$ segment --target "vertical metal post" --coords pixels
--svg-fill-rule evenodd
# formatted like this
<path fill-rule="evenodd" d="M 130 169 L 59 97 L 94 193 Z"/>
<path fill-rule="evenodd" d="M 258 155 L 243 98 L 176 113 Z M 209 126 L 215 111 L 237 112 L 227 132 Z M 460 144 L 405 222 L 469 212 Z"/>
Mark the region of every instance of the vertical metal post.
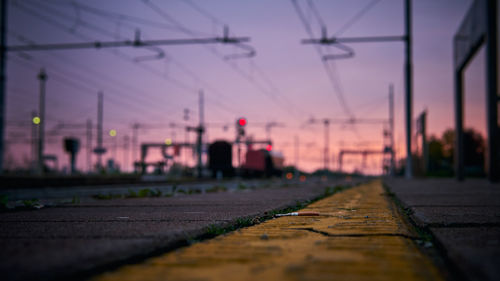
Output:
<path fill-rule="evenodd" d="M 134 168 L 134 172 L 135 170 L 135 163 L 137 160 L 138 139 L 138 131 L 140 126 L 138 123 L 134 123 L 132 129 L 132 161 Z"/>
<path fill-rule="evenodd" d="M 122 171 L 125 172 L 127 171 L 128 162 L 128 158 L 129 142 L 129 136 L 125 134 L 124 139 L 123 154 L 123 158 Z"/>
<path fill-rule="evenodd" d="M 389 89 L 389 120 L 390 132 L 391 136 L 390 143 L 391 154 L 390 163 L 389 174 L 392 176 L 396 175 L 395 174 L 395 158 L 394 137 L 394 89 L 393 84 L 390 84 Z"/>
<path fill-rule="evenodd" d="M 38 78 L 40 82 L 39 110 L 40 119 L 38 137 L 38 173 L 43 175 L 44 171 L 44 141 L 45 133 L 44 135 L 45 121 L 46 123 L 45 116 L 45 85 L 47 78 L 47 76 L 43 67 L 38 74 Z"/>
<path fill-rule="evenodd" d="M 91 160 L 92 150 L 92 123 L 91 119 L 88 119 L 86 125 L 86 140 L 87 154 L 86 156 L 87 168 L 89 174 L 92 170 L 92 164 Z"/>
<path fill-rule="evenodd" d="M 203 144 L 204 122 L 204 102 L 203 91 L 200 90 L 199 95 L 199 126 L 197 131 L 198 135 L 197 146 L 197 168 L 198 178 L 202 178 L 202 148 Z"/>
<path fill-rule="evenodd" d="M 455 137 L 455 141 L 454 160 L 456 179 L 460 181 L 464 181 L 464 152 L 463 129 L 463 69 L 461 68 L 455 71 Z"/>
<path fill-rule="evenodd" d="M 5 145 L 4 141 L 5 131 L 5 103 L 6 67 L 6 51 L 7 11 L 7 0 L 2 0 L 0 3 L 0 174 L 4 173 L 3 172 L 4 155 Z"/>
<path fill-rule="evenodd" d="M 324 119 L 325 133 L 325 138 L 324 157 L 324 168 L 326 174 L 329 168 L 329 126 L 330 120 L 326 119 Z"/>
<path fill-rule="evenodd" d="M 115 135 L 116 136 L 112 136 L 113 142 L 113 148 L 112 155 L 113 163 L 116 165 L 118 161 L 117 158 L 117 149 L 118 145 L 117 136 Z"/>
<path fill-rule="evenodd" d="M 184 148 L 183 150 L 183 156 L 184 160 L 183 158 L 184 166 L 187 167 L 188 165 L 188 154 L 186 150 Z M 189 132 L 186 128 L 184 131 L 185 135 L 185 141 L 186 145 L 189 144 Z"/>
<path fill-rule="evenodd" d="M 405 56 L 405 83 L 406 89 L 405 102 L 406 124 L 406 155 L 407 153 L 406 161 L 406 165 L 405 174 L 406 178 L 413 178 L 412 157 L 412 143 L 411 139 L 412 135 L 412 71 L 412 29 L 411 22 L 412 24 L 411 13 L 411 0 L 406 0 L 405 9 L 405 27 L 406 33 Z"/>
<path fill-rule="evenodd" d="M 429 160 L 429 154 L 427 138 L 427 125 L 426 127 L 427 121 L 427 110 L 426 110 L 422 113 L 421 118 L 421 123 L 422 129 L 421 127 L 422 133 L 421 131 L 422 139 L 422 145 L 423 173 L 424 177 L 427 173 L 428 169 L 429 165 L 428 166 Z"/>
<path fill-rule="evenodd" d="M 498 105 L 499 101 L 498 82 L 498 49 L 497 26 L 498 22 L 497 7 L 497 0 L 488 0 L 486 15 L 487 28 L 486 29 L 486 79 L 487 85 L 486 90 L 487 112 L 488 150 L 487 160 L 488 170 L 488 179 L 492 182 L 496 182 L 500 180 L 500 147 L 500 141 L 498 121 Z"/>
<path fill-rule="evenodd" d="M 298 170 L 299 154 L 299 138 L 298 136 L 294 136 L 294 140 L 295 158 L 295 172 L 294 170 L 295 175 L 293 176 L 298 177 L 299 172 L 298 174 L 299 168 Z"/>
<path fill-rule="evenodd" d="M 31 168 L 35 173 L 37 170 L 37 147 L 38 135 L 37 137 L 38 124 L 35 124 L 34 118 L 38 116 L 37 115 L 36 111 L 32 111 L 32 123 L 31 142 L 31 156 L 32 154 L 31 161 Z"/>
<path fill-rule="evenodd" d="M 342 165 L 343 157 L 343 153 L 342 149 L 339 153 L 338 159 L 339 173 L 342 173 Z"/>
<path fill-rule="evenodd" d="M 98 113 L 97 134 L 97 147 L 100 149 L 104 148 L 103 147 L 103 93 L 99 91 L 98 96 Z M 103 167 L 102 162 L 102 154 L 104 153 L 98 153 L 98 168 L 100 171 Z"/>

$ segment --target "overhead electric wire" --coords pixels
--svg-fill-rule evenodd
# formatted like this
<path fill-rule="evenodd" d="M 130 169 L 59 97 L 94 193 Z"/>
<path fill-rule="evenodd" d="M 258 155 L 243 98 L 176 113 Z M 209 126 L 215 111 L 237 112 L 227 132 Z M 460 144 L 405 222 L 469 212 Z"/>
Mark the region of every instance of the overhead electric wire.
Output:
<path fill-rule="evenodd" d="M 334 74 L 329 62 L 325 61 L 322 59 L 324 55 L 319 45 L 314 45 L 314 47 L 320 57 L 326 73 L 337 96 L 340 104 L 345 114 L 350 117 L 354 117 L 353 113 L 347 104 L 344 97 L 343 90 L 339 87 L 338 82 L 333 76 Z M 307 21 L 304 15 L 302 10 L 296 0 L 291 0 L 292 3 L 299 17 L 299 18 L 306 30 L 306 31 L 311 39 L 315 38 L 315 36 L 310 25 Z"/>
<path fill-rule="evenodd" d="M 224 26 L 228 24 L 223 22 L 222 21 L 214 16 L 210 13 L 193 2 L 194 1 L 189 0 L 185 0 L 180 2 L 187 4 L 193 8 L 195 10 L 202 15 L 203 15 L 211 20 L 215 23 L 221 26 Z"/>
<path fill-rule="evenodd" d="M 208 101 L 233 114 L 237 114 L 237 111 L 234 110 L 233 107 L 227 105 L 223 103 L 219 100 L 215 100 L 210 96 L 209 95 L 208 100 Z M 92 25 L 82 20 L 80 20 L 82 24 L 102 34 L 107 35 L 112 37 L 114 35 L 113 34 L 101 28 Z M 181 62 L 175 61 L 177 65 L 181 67 L 182 70 L 189 75 L 199 82 L 203 82 L 204 81 L 197 76 L 185 66 L 180 63 Z M 223 95 L 221 93 L 210 86 L 211 90 L 219 95 Z M 195 33 L 200 34 L 200 31 Z M 172 57 L 169 59 L 173 61 Z M 224 97 L 225 100 L 228 97 Z M 183 28 L 181 28 L 182 32 Z M 143 33 L 142 35 L 145 37 Z M 206 81 L 205 84 L 207 84 Z M 195 91 L 195 89 L 192 90 Z"/>
<path fill-rule="evenodd" d="M 81 9 L 93 14 L 108 18 L 115 18 L 116 22 L 121 22 L 125 21 L 134 22 L 138 24 L 146 25 L 152 27 L 163 29 L 178 30 L 178 29 L 172 26 L 142 18 L 128 15 L 109 11 L 104 10 L 89 6 L 80 2 L 72 1 L 71 4 L 75 5 Z"/>
<path fill-rule="evenodd" d="M 57 58 L 57 61 L 67 62 L 69 64 L 67 65 L 78 66 L 71 69 L 81 69 L 86 70 L 77 75 L 73 74 L 74 77 L 78 77 L 82 80 L 87 80 L 81 78 L 87 75 L 92 81 L 88 83 L 93 85 L 98 80 L 105 81 L 96 83 L 101 85 L 101 90 L 107 89 L 111 89 L 116 95 L 121 97 L 126 96 L 148 107 L 158 107 L 158 109 L 165 110 L 165 106 L 169 108 L 169 103 L 161 104 L 150 99 L 143 98 L 143 95 L 127 94 L 130 90 L 136 91 L 136 93 L 144 93 L 144 90 L 136 88 L 132 85 L 123 83 L 123 81 L 115 79 L 105 73 L 99 72 L 94 69 L 70 59 L 62 55 L 49 52 L 48 54 Z M 37 44 L 25 36 L 21 35 L 14 31 L 9 30 L 9 35 L 17 35 L 17 39 L 30 44 Z M 38 58 L 38 61 L 43 65 L 49 66 L 53 65 Z M 71 71 L 66 70 L 65 73 L 70 75 Z M 120 86 L 121 90 L 114 87 L 116 86 Z M 89 75 L 91 73 L 96 80 Z M 31 56 L 30 60 L 34 60 Z M 108 86 L 103 86 L 105 83 Z"/>
<path fill-rule="evenodd" d="M 167 77 L 157 70 L 153 68 L 148 67 L 143 64 L 139 64 L 132 59 L 117 50 L 113 50 L 111 53 L 128 61 L 141 68 L 159 76 L 166 80 L 170 82 L 177 87 L 192 93 L 195 95 L 196 89 L 190 87 L 186 85 L 180 81 L 172 78 L 171 77 Z M 74 31 L 70 30 L 65 26 L 49 17 L 47 17 L 24 7 L 22 9 L 31 14 L 42 19 L 47 23 L 51 24 L 82 39 L 87 40 L 94 40 L 86 35 L 79 34 Z"/>
<path fill-rule="evenodd" d="M 74 89 L 79 90 L 83 93 L 94 96 L 100 89 L 89 86 L 88 83 L 84 83 L 74 78 L 68 78 L 65 74 L 57 73 L 60 71 L 50 71 L 50 79 L 67 85 Z M 137 105 L 133 103 L 127 103 L 120 99 L 115 99 L 111 96 L 106 95 L 106 99 L 110 100 L 115 103 L 119 103 L 127 107 L 136 107 Z M 25 64 L 25 66 L 30 68 L 36 63 L 29 61 L 25 61 L 11 56 L 9 59 L 17 59 L 21 64 Z M 141 109 L 136 108 L 139 113 L 144 116 L 144 109 L 140 108 Z M 31 65 L 26 65 L 29 63 Z"/>
<path fill-rule="evenodd" d="M 93 93 L 97 93 L 98 91 L 103 90 L 107 93 L 106 98 L 112 101 L 120 103 L 125 106 L 129 108 L 137 108 L 137 113 L 143 115 L 143 112 L 151 113 L 150 108 L 155 103 L 147 104 L 143 103 L 143 100 L 137 98 L 136 96 L 127 95 L 132 98 L 136 98 L 136 102 L 132 103 L 126 102 L 128 100 L 120 99 L 115 99 L 109 95 L 114 96 L 121 97 L 123 96 L 123 92 L 119 90 L 113 89 L 113 87 L 105 86 L 103 87 L 95 87 Z M 40 61 L 35 64 L 36 60 L 32 59 L 28 61 L 33 65 L 41 64 L 39 66 L 49 67 L 51 75 L 51 77 L 53 73 L 60 73 L 61 77 L 73 77 L 67 79 L 71 80 L 75 80 L 80 81 L 86 83 L 83 85 L 91 85 L 102 84 L 98 82 L 96 84 L 96 80 L 90 81 L 85 78 L 81 75 L 76 75 L 70 71 L 66 70 L 62 70 L 58 67 L 53 65 L 46 62 Z M 158 118 L 163 115 L 150 115 Z M 139 110 L 137 106 L 143 106 L 143 108 Z M 27 62 L 24 59 L 23 62 Z M 15 59 L 22 60 L 17 58 Z M 72 78 L 77 77 L 79 78 Z"/>
<path fill-rule="evenodd" d="M 163 73 L 153 68 L 147 66 L 143 64 L 138 64 L 132 59 L 120 52 L 115 50 L 111 53 L 123 59 L 130 61 L 136 65 L 168 81 L 172 83 L 176 86 L 193 94 L 197 94 L 197 89 L 188 86 L 179 80 L 170 77 L 166 77 Z M 60 28 L 68 32 L 67 27 L 57 22 L 51 18 L 48 18 L 24 7 L 22 7 L 25 11 L 43 19 L 47 22 Z M 85 22 L 81 20 L 81 23 L 94 30 L 103 33 L 101 29 Z M 75 31 L 71 31 L 72 34 L 86 40 L 93 40 L 85 35 L 79 34 Z M 234 113 L 231 107 L 226 106 L 222 106 L 216 102 L 221 108 L 232 113 Z M 114 36 L 110 32 L 104 31 L 109 36 Z"/>
<path fill-rule="evenodd" d="M 368 4 L 357 13 L 334 33 L 334 37 L 340 36 L 342 34 L 349 28 L 353 25 L 365 14 L 379 2 L 381 1 L 379 0 L 371 0 Z"/>
<path fill-rule="evenodd" d="M 271 80 L 264 72 L 261 68 L 254 64 L 253 63 L 253 68 L 255 68 L 265 83 L 267 83 L 271 91 L 278 93 L 280 98 L 291 107 L 295 110 L 301 111 L 304 114 L 309 114 L 301 108 L 297 106 L 293 103 L 284 95 L 281 92 L 271 81 Z M 196 4 L 190 0 L 182 1 L 182 2 L 191 6 L 194 10 L 223 27 L 227 24 Z"/>
<path fill-rule="evenodd" d="M 312 0 L 307 0 L 307 2 L 312 13 L 317 19 L 320 24 L 321 27 L 326 27 L 326 25 L 318 11 L 315 6 Z"/>
<path fill-rule="evenodd" d="M 249 75 L 243 71 L 237 66 L 224 58 L 225 57 L 212 47 L 204 46 L 206 48 L 210 50 L 214 54 L 231 67 L 237 73 L 257 88 L 274 102 L 278 105 L 278 107 L 288 114 L 292 114 L 295 118 L 298 116 L 293 115 L 288 108 L 283 107 L 277 98 L 274 93 L 263 87 L 254 80 L 252 76 Z M 158 6 L 154 4 L 149 0 L 142 0 L 143 3 L 165 19 L 166 20 L 179 27 L 182 27 L 185 33 L 194 36 L 193 32 L 186 28 L 179 22 L 163 10 Z"/>

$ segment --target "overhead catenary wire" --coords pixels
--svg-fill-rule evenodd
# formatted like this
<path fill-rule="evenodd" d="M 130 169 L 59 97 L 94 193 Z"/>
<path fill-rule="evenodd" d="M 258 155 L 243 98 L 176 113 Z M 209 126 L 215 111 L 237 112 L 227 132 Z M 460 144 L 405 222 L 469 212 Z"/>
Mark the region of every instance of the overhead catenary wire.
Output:
<path fill-rule="evenodd" d="M 175 60 L 172 56 L 168 56 L 168 60 L 172 61 L 177 65 L 186 73 L 192 77 L 199 82 L 205 82 L 197 76 L 194 72 L 190 70 L 184 65 L 177 60 Z M 235 114 L 236 112 L 232 107 L 227 105 L 223 103 L 219 100 L 213 99 L 212 96 L 208 96 L 208 101 L 218 106 L 228 112 Z M 110 33 L 103 29 L 98 27 L 93 26 L 92 29 L 100 33 L 110 35 Z M 213 92 L 222 97 L 221 91 L 216 90 L 211 86 L 209 86 L 211 92 Z M 102 14 L 106 15 L 105 11 L 99 10 L 101 15 Z M 93 9 L 88 6 L 85 7 L 91 9 L 89 10 L 94 11 L 98 9 Z M 82 22 L 86 25 L 90 25 L 84 21 Z M 204 33 L 198 32 L 194 32 L 198 34 L 202 34 Z M 227 96 L 223 97 L 226 101 Z M 178 27 L 174 29 L 179 31 Z M 182 32 L 182 28 L 180 31 Z M 208 83 L 204 83 L 205 85 Z M 173 28 L 172 26 L 169 27 Z"/>
<path fill-rule="evenodd" d="M 309 114 L 303 110 L 303 109 L 296 105 L 287 98 L 286 95 L 282 94 L 280 90 L 273 84 L 271 80 L 260 67 L 259 67 L 252 61 L 252 66 L 257 72 L 268 86 L 271 91 L 278 93 L 280 98 L 291 107 L 295 111 L 299 111 L 303 114 Z M 228 25 L 227 24 L 196 4 L 192 0 L 181 1 L 186 4 L 187 4 L 193 8 L 197 12 L 218 24 L 220 26 Z"/>
<path fill-rule="evenodd" d="M 208 46 L 204 46 L 224 62 L 230 66 L 233 70 L 252 84 L 262 93 L 267 96 L 281 109 L 287 114 L 291 114 L 294 118 L 298 118 L 290 110 L 282 105 L 274 92 L 264 87 L 256 81 L 252 76 L 245 72 L 240 68 L 232 61 L 225 60 L 225 56 L 219 53 L 215 48 Z M 184 32 L 189 35 L 194 36 L 193 32 L 191 32 L 186 28 L 178 21 L 151 1 L 149 0 L 143 0 L 142 2 L 158 14 L 176 26 L 181 27 Z"/>
<path fill-rule="evenodd" d="M 334 69 L 332 69 L 333 62 L 324 61 L 323 58 L 324 54 L 320 46 L 314 44 L 314 47 L 320 57 L 323 66 L 333 88 L 337 96 L 342 109 L 347 116 L 352 117 L 354 116 L 344 97 L 343 90 L 338 84 L 339 84 L 334 75 Z M 297 1 L 298 0 L 290 0 L 295 9 L 298 15 L 300 20 L 304 27 L 309 37 L 312 39 L 315 37 L 314 33 L 311 27 Z"/>
<path fill-rule="evenodd" d="M 95 97 L 95 94 L 100 90 L 88 85 L 88 83 L 84 83 L 80 80 L 68 77 L 64 74 L 63 74 L 56 70 L 50 72 L 50 79 L 61 83 L 72 88 L 81 92 L 87 95 L 91 95 Z M 124 102 L 124 100 L 119 99 L 115 99 L 112 97 L 106 97 L 110 100 L 115 103 L 121 104 L 128 107 L 130 106 L 134 107 L 138 106 L 136 104 Z M 34 62 L 22 61 L 18 61 L 20 64 L 30 68 L 38 64 L 34 64 Z M 145 109 L 141 108 L 137 112 L 143 113 Z M 18 58 L 10 56 L 9 59 L 19 60 Z"/>
<path fill-rule="evenodd" d="M 173 107 L 166 103 L 158 103 L 144 97 L 145 89 L 139 89 L 129 84 L 117 79 L 113 78 L 109 75 L 82 64 L 75 60 L 70 59 L 62 55 L 49 52 L 48 55 L 56 57 L 58 61 L 66 62 L 70 65 L 78 67 L 73 67 L 69 70 L 65 69 L 64 71 L 60 70 L 61 73 L 70 74 L 74 77 L 78 77 L 78 79 L 86 82 L 91 85 L 95 84 L 100 85 L 101 90 L 107 89 L 111 90 L 111 94 L 121 97 L 127 97 L 134 100 L 136 104 L 144 105 L 147 108 L 152 107 L 164 110 L 167 107 Z M 15 37 L 25 43 L 32 44 L 37 43 L 21 35 L 14 31 L 9 30 L 10 35 L 18 35 Z M 53 69 L 59 70 L 59 67 L 53 66 L 53 64 L 37 58 L 31 57 L 26 60 L 39 61 L 40 65 L 49 66 Z M 80 70 L 78 69 L 85 70 L 77 73 L 73 72 L 75 70 Z M 135 93 L 130 93 L 129 93 L 132 89 Z M 142 95 L 135 94 L 137 93 L 142 93 Z"/>
<path fill-rule="evenodd" d="M 143 64 L 138 64 L 131 58 L 119 51 L 113 50 L 111 53 L 123 59 L 133 63 L 137 66 L 166 80 L 170 82 L 174 85 L 184 90 L 194 94 L 198 91 L 196 88 L 192 88 L 180 81 L 171 77 L 166 77 L 162 72 Z M 70 31 L 67 27 L 51 18 L 49 18 L 38 13 L 25 7 L 20 8 L 24 10 L 29 13 L 42 19 L 47 22 L 72 34 L 80 38 L 87 40 L 93 40 L 89 37 L 79 33 L 74 30 Z M 104 31 L 100 28 L 92 25 L 83 21 L 80 23 L 84 25 L 97 32 L 103 33 L 109 36 L 113 36 L 113 34 L 104 30 Z M 230 107 L 225 106 L 221 109 L 230 110 Z M 215 104 L 220 105 L 220 102 L 215 102 Z M 16 5 L 19 7 L 19 4 Z"/>
<path fill-rule="evenodd" d="M 359 20 L 371 9 L 378 3 L 381 1 L 379 0 L 371 0 L 367 5 L 360 10 L 349 20 L 344 24 L 334 33 L 334 37 L 335 37 L 339 36 L 345 32 L 353 25 Z M 309 0 L 307 1 L 311 1 L 313 0 Z"/>
<path fill-rule="evenodd" d="M 96 83 L 91 81 L 87 80 L 80 76 L 78 78 L 74 78 L 71 74 L 71 72 L 61 70 L 57 67 L 51 66 L 50 70 L 51 78 L 58 82 L 62 83 L 66 85 L 83 91 L 84 90 L 87 95 L 93 95 L 103 89 L 95 86 Z M 120 104 L 130 109 L 136 109 L 138 115 L 144 116 L 144 112 L 152 117 L 151 112 L 149 109 L 149 106 L 142 103 L 133 103 L 123 99 L 115 99 L 115 96 L 120 98 L 122 92 L 114 90 L 111 88 L 107 88 L 109 95 L 105 98 L 114 103 Z M 39 67 L 41 66 L 34 61 L 21 61 L 21 59 L 11 56 L 10 58 L 15 60 L 19 63 L 31 68 L 34 67 Z M 155 118 L 158 118 L 162 115 L 156 115 Z M 40 65 L 50 65 L 45 63 L 44 63 Z M 95 85 L 93 86 L 87 86 L 89 85 Z"/>

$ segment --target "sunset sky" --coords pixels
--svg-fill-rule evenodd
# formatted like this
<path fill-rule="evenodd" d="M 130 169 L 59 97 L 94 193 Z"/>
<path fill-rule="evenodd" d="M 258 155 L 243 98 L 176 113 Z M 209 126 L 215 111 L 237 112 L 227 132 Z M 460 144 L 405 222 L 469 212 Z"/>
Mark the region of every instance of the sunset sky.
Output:
<path fill-rule="evenodd" d="M 294 138 L 298 138 L 300 146 L 298 167 L 309 171 L 323 167 L 323 128 L 321 124 L 306 124 L 310 118 L 347 118 L 351 115 L 363 119 L 388 117 L 388 84 L 394 84 L 396 113 L 396 146 L 398 158 L 404 157 L 404 42 L 350 44 L 355 53 L 354 58 L 330 61 L 333 72 L 332 83 L 314 46 L 300 43 L 309 36 L 292 1 L 171 0 L 167 1 L 153 0 L 65 1 L 9 0 L 7 45 L 128 40 L 133 40 L 135 31 L 140 30 L 141 39 L 213 38 L 222 35 L 223 26 L 227 25 L 232 36 L 251 37 L 249 44 L 256 50 L 256 57 L 225 60 L 224 56 L 243 52 L 234 46 L 217 44 L 203 45 L 159 46 L 166 56 L 161 59 L 137 60 L 157 53 L 143 48 L 122 48 L 20 52 L 9 52 L 7 64 L 7 155 L 21 165 L 24 159 L 30 159 L 30 127 L 18 127 L 19 123 L 31 123 L 31 111 L 38 109 L 38 73 L 41 67 L 47 71 L 46 132 L 51 131 L 58 123 L 83 124 L 90 118 L 95 126 L 97 118 L 97 92 L 104 92 L 104 114 L 105 142 L 108 149 L 105 159 L 113 156 L 112 147 L 113 140 L 106 132 L 115 128 L 118 145 L 117 160 L 122 166 L 124 137 L 131 136 L 133 122 L 144 125 L 173 123 L 196 125 L 198 121 L 198 93 L 201 88 L 205 96 L 205 120 L 209 126 L 206 138 L 209 142 L 218 139 L 235 140 L 234 124 L 238 117 L 248 118 L 247 133 L 255 139 L 266 139 L 265 123 L 270 122 L 282 123 L 283 127 L 275 127 L 270 131 L 275 150 L 282 151 L 288 164 L 295 163 Z M 414 0 L 413 4 L 414 58 L 414 117 L 427 108 L 429 133 L 440 136 L 445 129 L 453 127 L 453 78 L 452 39 L 472 0 Z M 404 35 L 404 13 L 402 0 L 297 0 L 298 7 L 317 38 L 324 23 L 330 36 L 348 37 L 357 36 Z M 340 148 L 383 149 L 382 124 L 332 124 L 330 128 L 331 169 L 335 169 Z M 466 70 L 466 126 L 485 132 L 484 52 L 480 51 Z M 167 138 L 184 142 L 186 134 L 182 128 L 140 129 L 139 142 L 162 142 Z M 46 154 L 59 154 L 60 167 L 67 166 L 67 156 L 63 154 L 61 138 L 49 137 Z M 381 171 L 381 158 L 370 158 L 365 172 L 376 173 Z M 65 136 L 74 134 L 85 144 L 85 129 L 63 130 Z M 346 158 L 346 170 L 360 168 L 360 158 Z M 78 168 L 86 171 L 85 147 L 78 156 Z M 324 53 L 335 53 L 335 48 L 321 47 Z M 183 119 L 185 107 L 190 110 L 189 121 Z M 345 107 L 340 103 L 339 95 L 345 99 Z"/>

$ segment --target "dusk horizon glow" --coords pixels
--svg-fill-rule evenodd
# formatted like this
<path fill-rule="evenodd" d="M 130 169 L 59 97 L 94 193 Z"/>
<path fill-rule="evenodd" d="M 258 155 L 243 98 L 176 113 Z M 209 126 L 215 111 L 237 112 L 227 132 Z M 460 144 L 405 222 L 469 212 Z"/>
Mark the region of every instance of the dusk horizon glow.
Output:
<path fill-rule="evenodd" d="M 71 136 L 80 139 L 80 152 L 77 159 L 77 170 L 87 171 L 85 126 L 88 119 L 93 123 L 92 148 L 96 148 L 97 92 L 104 93 L 104 145 L 107 149 L 104 159 L 113 158 L 126 171 L 132 171 L 132 146 L 133 124 L 139 124 L 139 143 L 181 143 L 195 141 L 195 133 L 186 133 L 184 126 L 197 126 L 199 121 L 199 92 L 204 94 L 205 143 L 217 140 L 235 141 L 237 119 L 244 117 L 246 134 L 256 140 L 272 139 L 272 146 L 263 145 L 258 147 L 283 153 L 286 165 L 297 165 L 301 170 L 310 171 L 323 168 L 324 129 L 321 119 L 387 119 L 389 85 L 394 85 L 395 107 L 395 144 L 397 160 L 405 158 L 404 105 L 404 46 L 402 42 L 346 44 L 354 50 L 354 58 L 328 61 L 332 73 L 329 78 L 315 47 L 327 54 L 339 54 L 338 48 L 301 44 L 309 36 L 293 4 L 298 4 L 316 38 L 320 38 L 322 25 L 326 26 L 328 36 L 348 37 L 369 36 L 404 36 L 403 0 L 367 1 L 230 1 L 226 0 L 204 1 L 118 1 L 10 0 L 8 9 L 7 46 L 17 45 L 121 41 L 138 38 L 145 40 L 184 39 L 222 37 L 226 25 L 231 37 L 250 37 L 246 44 L 256 51 L 256 57 L 244 58 L 246 50 L 227 44 L 199 44 L 175 46 L 134 47 L 14 52 L 9 52 L 7 57 L 6 134 L 7 144 L 5 157 L 12 167 L 21 167 L 31 160 L 31 125 L 37 117 L 39 90 L 38 72 L 43 68 L 47 74 L 45 129 L 47 137 L 45 153 L 58 156 L 59 168 L 68 166 L 68 157 L 63 151 L 62 138 Z M 440 137 L 446 129 L 454 129 L 453 94 L 453 55 L 452 40 L 472 0 L 413 1 L 414 98 L 413 119 L 426 109 L 428 113 L 428 135 Z M 341 123 L 329 124 L 329 168 L 335 171 L 340 149 L 383 150 L 383 124 Z M 484 50 L 481 50 L 467 68 L 465 74 L 465 126 L 486 135 Z M 381 174 L 382 156 L 369 157 L 364 168 L 360 156 L 347 156 L 343 167 L 345 171 L 361 170 L 368 174 Z M 192 151 L 182 150 L 176 161 L 194 166 L 195 161 Z M 148 159 L 161 159 L 161 153 L 151 151 Z M 366 8 L 366 12 L 350 25 L 351 19 Z M 298 155 L 294 148 L 297 143 L 300 149 Z M 92 166 L 98 157 L 92 155 Z"/>

